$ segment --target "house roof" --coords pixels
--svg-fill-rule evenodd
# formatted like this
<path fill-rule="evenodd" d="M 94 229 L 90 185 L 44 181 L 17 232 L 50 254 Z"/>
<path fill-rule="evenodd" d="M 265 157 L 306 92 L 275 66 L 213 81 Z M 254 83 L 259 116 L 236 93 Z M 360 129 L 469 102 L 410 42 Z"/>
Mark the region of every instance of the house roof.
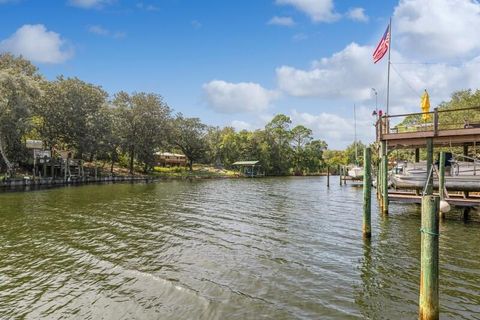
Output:
<path fill-rule="evenodd" d="M 238 161 L 232 164 L 235 165 L 240 165 L 238 166 L 245 165 L 255 165 L 259 163 L 259 161 Z"/>

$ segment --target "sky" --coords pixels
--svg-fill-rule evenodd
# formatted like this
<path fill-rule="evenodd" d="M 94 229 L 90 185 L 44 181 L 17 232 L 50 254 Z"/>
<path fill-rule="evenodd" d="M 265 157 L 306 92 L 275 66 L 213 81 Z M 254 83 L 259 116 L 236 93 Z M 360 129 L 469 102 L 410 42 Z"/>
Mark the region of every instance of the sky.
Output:
<path fill-rule="evenodd" d="M 480 3 L 472 0 L 401 0 L 365 1 L 343 0 L 84 0 L 0 0 L 0 52 L 9 52 L 29 58 L 49 80 L 59 76 L 76 77 L 103 87 L 111 95 L 121 90 L 129 92 L 152 92 L 161 94 L 174 110 L 190 117 L 198 117 L 209 125 L 234 127 L 239 130 L 263 128 L 275 114 L 282 113 L 291 117 L 294 125 L 302 124 L 312 129 L 315 137 L 327 141 L 330 148 L 343 148 L 354 141 L 354 105 L 358 139 L 368 143 L 374 140 L 373 111 L 378 100 L 378 109 L 386 110 L 387 56 L 375 65 L 372 59 L 373 52 L 392 17 L 390 114 L 420 111 L 420 96 L 427 88 L 433 106 L 447 100 L 453 91 L 480 87 L 480 38 L 475 34 L 480 28 Z"/>

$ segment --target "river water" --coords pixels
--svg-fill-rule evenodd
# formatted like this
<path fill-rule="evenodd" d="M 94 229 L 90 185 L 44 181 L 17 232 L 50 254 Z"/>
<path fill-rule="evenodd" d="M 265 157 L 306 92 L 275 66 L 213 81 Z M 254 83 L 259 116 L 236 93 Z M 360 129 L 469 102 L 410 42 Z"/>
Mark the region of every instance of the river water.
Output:
<path fill-rule="evenodd" d="M 22 193 L 18 192 L 0 194 L 0 318 L 53 319 L 380 319 L 412 319 L 417 318 L 420 245 L 420 213 L 417 205 L 391 205 L 389 217 L 381 217 L 374 204 L 372 217 L 373 237 L 370 243 L 363 242 L 361 230 L 362 212 L 362 189 L 350 186 L 339 187 L 337 179 L 332 177 L 330 190 L 326 188 L 324 177 L 311 178 L 283 178 L 216 180 L 188 182 L 180 181 L 140 184 L 87 185 Z M 447 221 L 441 224 L 440 257 L 440 298 L 442 319 L 480 319 L 480 224 L 460 221 Z"/>

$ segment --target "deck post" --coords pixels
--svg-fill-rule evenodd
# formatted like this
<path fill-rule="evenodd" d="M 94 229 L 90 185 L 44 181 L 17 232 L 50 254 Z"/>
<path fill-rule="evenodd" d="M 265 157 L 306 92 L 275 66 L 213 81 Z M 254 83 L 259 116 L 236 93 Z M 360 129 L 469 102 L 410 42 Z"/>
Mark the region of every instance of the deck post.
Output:
<path fill-rule="evenodd" d="M 327 187 L 329 187 L 330 183 L 330 169 L 328 165 L 327 166 Z"/>
<path fill-rule="evenodd" d="M 369 146 L 364 149 L 364 167 L 363 190 L 364 201 L 363 206 L 363 225 L 362 229 L 364 238 L 371 238 L 371 182 L 372 184 L 371 177 L 371 150 Z"/>
<path fill-rule="evenodd" d="M 381 183 L 382 187 L 381 192 L 382 190 L 382 213 L 384 214 L 388 214 L 388 204 L 389 206 L 388 199 L 388 158 L 387 145 L 386 140 L 382 141 L 382 179 Z"/>
<path fill-rule="evenodd" d="M 465 143 L 463 146 L 463 154 L 464 156 L 468 156 L 468 144 Z"/>
<path fill-rule="evenodd" d="M 433 139 L 431 138 L 427 138 L 426 144 L 427 148 L 427 162 L 426 160 L 427 166 L 427 178 L 430 177 L 426 183 L 426 195 L 432 195 L 433 193 L 433 172 L 430 174 L 433 164 Z"/>
<path fill-rule="evenodd" d="M 435 320 L 439 319 L 439 219 L 438 215 L 439 207 L 439 196 L 427 195 L 422 197 L 421 238 L 421 263 L 419 309 L 419 320 Z"/>
<path fill-rule="evenodd" d="M 420 150 L 419 148 L 415 148 L 415 163 L 421 162 L 420 161 Z"/>

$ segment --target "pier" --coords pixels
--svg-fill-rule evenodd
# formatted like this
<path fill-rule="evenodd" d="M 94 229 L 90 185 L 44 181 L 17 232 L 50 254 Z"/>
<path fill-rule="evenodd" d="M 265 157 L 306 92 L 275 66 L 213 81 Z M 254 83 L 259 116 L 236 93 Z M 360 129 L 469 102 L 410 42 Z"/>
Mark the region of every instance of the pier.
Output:
<path fill-rule="evenodd" d="M 396 191 L 388 190 L 388 176 L 383 172 L 388 172 L 388 155 L 393 151 L 403 149 L 415 149 L 415 162 L 420 162 L 420 148 L 427 149 L 427 165 L 428 169 L 434 161 L 434 148 L 463 148 L 463 155 L 468 157 L 470 147 L 476 149 L 477 143 L 480 143 L 480 123 L 470 123 L 471 114 L 480 111 L 480 107 L 449 109 L 440 110 L 436 108 L 430 113 L 414 113 L 394 115 L 385 115 L 376 122 L 376 141 L 381 146 L 380 155 L 379 181 L 378 190 L 384 213 L 388 213 L 388 204 L 390 200 L 399 202 L 420 203 L 421 199 L 418 189 L 414 192 Z M 466 191 L 462 197 L 448 195 L 446 199 L 451 205 L 467 207 L 480 206 L 480 198 L 473 197 Z M 410 125 L 403 125 L 399 122 L 405 119 L 417 119 Z M 471 192 L 480 192 L 480 183 L 477 190 L 471 190 Z M 429 119 L 422 121 L 417 121 L 420 119 Z"/>

